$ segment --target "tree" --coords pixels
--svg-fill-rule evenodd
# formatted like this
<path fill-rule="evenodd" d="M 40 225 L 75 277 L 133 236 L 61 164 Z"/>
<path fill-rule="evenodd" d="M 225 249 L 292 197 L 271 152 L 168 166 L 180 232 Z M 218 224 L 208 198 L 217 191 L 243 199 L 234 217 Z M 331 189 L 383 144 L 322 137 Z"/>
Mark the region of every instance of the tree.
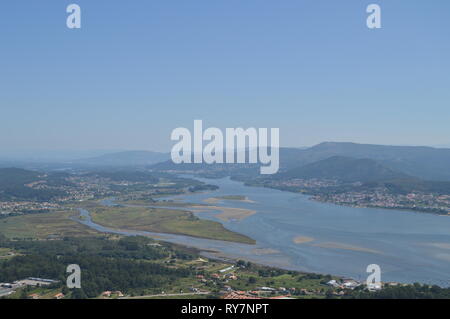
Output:
<path fill-rule="evenodd" d="M 326 295 L 325 293 L 326 298 L 331 299 L 334 297 L 333 291 L 330 289 L 328 291 L 327 289 Z"/>
<path fill-rule="evenodd" d="M 28 286 L 26 287 L 25 288 L 21 290 L 19 298 L 22 299 L 28 299 L 28 295 L 29 291 Z"/>
<path fill-rule="evenodd" d="M 73 299 L 86 299 L 88 298 L 83 289 L 82 288 L 80 289 L 73 289 L 73 291 L 71 297 Z"/>

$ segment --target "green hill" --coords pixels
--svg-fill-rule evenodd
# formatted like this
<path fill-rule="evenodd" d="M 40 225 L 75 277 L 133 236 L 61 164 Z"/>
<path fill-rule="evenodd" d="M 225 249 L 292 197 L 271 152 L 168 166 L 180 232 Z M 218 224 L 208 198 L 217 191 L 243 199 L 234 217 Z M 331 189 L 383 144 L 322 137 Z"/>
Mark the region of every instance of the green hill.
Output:
<path fill-rule="evenodd" d="M 25 184 L 33 182 L 39 180 L 39 174 L 38 172 L 17 168 L 0 168 L 0 189 L 18 186 L 22 186 Z"/>
<path fill-rule="evenodd" d="M 438 194 L 450 194 L 450 182 L 440 181 L 428 181 L 396 171 L 376 161 L 369 159 L 360 159 L 338 156 L 334 156 L 327 159 L 308 164 L 271 177 L 274 180 L 304 179 L 335 180 L 345 184 L 335 187 L 327 188 L 327 192 L 338 193 L 353 191 L 372 190 L 380 187 L 388 189 L 392 194 L 406 194 L 412 192 L 420 192 Z M 359 181 L 361 184 L 355 187 L 354 183 Z"/>
<path fill-rule="evenodd" d="M 311 164 L 334 157 L 346 157 L 356 159 L 367 159 L 375 161 L 384 167 L 398 173 L 419 178 L 425 180 L 450 181 L 450 149 L 416 146 L 395 146 L 332 142 L 325 142 L 306 149 L 296 148 L 279 148 L 280 166 L 280 172 L 286 172 L 306 165 Z M 206 171 L 218 173 L 223 176 L 255 176 L 259 175 L 259 164 L 216 164 L 212 165 L 200 164 L 186 164 L 176 165 L 170 160 L 149 167 L 154 170 L 179 170 Z"/>
<path fill-rule="evenodd" d="M 59 183 L 61 179 L 60 176 L 56 175 L 50 177 L 44 174 L 38 172 L 16 168 L 2 168 L 0 171 L 0 200 L 6 201 L 15 200 L 20 200 L 47 201 L 57 196 L 64 194 L 63 192 L 50 189 L 35 189 L 25 186 L 30 183 L 45 180 L 49 185 Z"/>
<path fill-rule="evenodd" d="M 340 156 L 334 156 L 327 159 L 312 163 L 304 166 L 289 170 L 285 173 L 279 175 L 279 178 L 324 179 L 328 179 L 337 180 L 345 182 L 364 182 L 388 180 L 408 178 L 409 177 L 405 174 L 397 172 L 371 159 L 358 159 Z"/>
<path fill-rule="evenodd" d="M 283 168 L 287 169 L 291 169 L 309 164 L 335 156 L 341 156 L 359 159 L 371 159 L 395 171 L 426 180 L 431 180 L 450 181 L 450 149 L 416 146 L 398 146 L 376 145 L 349 143 L 325 142 L 304 150 L 296 149 L 288 151 L 280 152 L 280 161 Z"/>

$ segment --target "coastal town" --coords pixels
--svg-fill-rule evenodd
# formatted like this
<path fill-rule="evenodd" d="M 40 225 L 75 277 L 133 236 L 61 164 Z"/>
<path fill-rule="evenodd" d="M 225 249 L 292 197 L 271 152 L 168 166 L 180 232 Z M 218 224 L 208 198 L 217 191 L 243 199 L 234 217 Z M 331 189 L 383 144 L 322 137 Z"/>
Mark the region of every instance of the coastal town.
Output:
<path fill-rule="evenodd" d="M 347 183 L 343 183 L 337 180 L 323 179 L 287 179 L 285 180 L 272 180 L 264 184 L 265 187 L 286 190 L 311 195 L 312 200 L 346 206 L 366 208 L 381 208 L 416 211 L 441 214 L 450 214 L 450 195 L 445 195 L 434 193 L 427 193 L 420 191 L 414 191 L 406 193 L 394 193 L 385 187 L 377 187 L 368 189 L 363 187 L 363 183 L 359 182 Z"/>
<path fill-rule="evenodd" d="M 174 182 L 168 178 L 155 178 L 143 173 L 139 179 L 129 173 L 104 173 L 64 174 L 59 174 L 57 178 L 45 174 L 36 177 L 37 181 L 21 184 L 12 189 L 8 187 L 0 191 L 0 217 L 25 214 L 56 212 L 73 203 L 119 196 L 128 200 L 137 200 L 142 199 L 151 200 L 151 196 L 174 195 L 202 189 L 200 184 L 189 180 L 178 179 Z"/>
<path fill-rule="evenodd" d="M 406 194 L 391 194 L 384 188 L 378 188 L 373 191 L 349 192 L 338 194 L 324 194 L 314 195 L 312 199 L 317 201 L 334 203 L 335 204 L 354 207 L 377 208 L 382 208 L 404 210 L 409 210 L 434 213 L 443 214 L 450 214 L 450 195 L 440 195 L 417 192 Z"/>

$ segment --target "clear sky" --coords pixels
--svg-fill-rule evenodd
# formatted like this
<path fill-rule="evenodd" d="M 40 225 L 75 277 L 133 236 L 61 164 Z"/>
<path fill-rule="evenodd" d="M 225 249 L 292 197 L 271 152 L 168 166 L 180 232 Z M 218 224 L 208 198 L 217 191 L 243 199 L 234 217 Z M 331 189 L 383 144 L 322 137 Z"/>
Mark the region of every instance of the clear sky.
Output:
<path fill-rule="evenodd" d="M 0 150 L 44 150 L 129 149 L 170 150 L 170 132 L 177 127 L 192 128 L 194 119 L 202 119 L 205 126 L 230 127 L 279 127 L 282 146 L 303 146 L 328 141 L 348 141 L 379 144 L 436 145 L 450 143 L 450 1 L 446 0 L 263 0 L 113 0 L 9 0 L 0 3 Z M 383 29 L 370 31 L 366 26 L 366 6 L 371 3 L 381 4 Z M 82 30 L 69 30 L 66 26 L 66 6 L 75 2 L 82 7 Z"/>

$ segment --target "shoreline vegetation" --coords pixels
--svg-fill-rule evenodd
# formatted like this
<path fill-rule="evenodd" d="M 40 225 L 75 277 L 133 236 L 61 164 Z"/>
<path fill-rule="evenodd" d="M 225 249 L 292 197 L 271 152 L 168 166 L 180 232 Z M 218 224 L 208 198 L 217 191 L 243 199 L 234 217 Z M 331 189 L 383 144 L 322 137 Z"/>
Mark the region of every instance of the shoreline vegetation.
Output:
<path fill-rule="evenodd" d="M 301 236 L 297 236 L 293 238 L 293 242 L 296 244 L 302 244 L 306 243 L 313 242 L 315 239 L 311 237 Z"/>
<path fill-rule="evenodd" d="M 255 244 L 254 240 L 244 235 L 226 229 L 221 223 L 213 221 L 201 219 L 197 217 L 190 211 L 163 208 L 139 207 L 140 206 L 127 207 L 118 206 L 108 207 L 102 206 L 98 205 L 88 205 L 87 209 L 89 209 L 93 222 L 103 226 L 117 229 L 143 231 L 171 234 L 184 235 L 201 238 L 234 242 L 248 244 Z M 199 206 L 200 210 L 204 206 Z"/>
<path fill-rule="evenodd" d="M 115 228 L 124 229 L 131 227 L 137 230 L 132 224 L 138 221 L 144 220 L 141 226 L 149 231 L 177 234 L 185 233 L 189 236 L 196 237 L 195 232 L 203 228 L 198 225 L 209 228 L 210 224 L 204 224 L 190 212 L 182 210 L 163 208 L 108 206 L 102 206 L 99 202 L 87 201 L 81 205 L 90 210 L 93 222 L 105 221 Z M 16 241 L 20 238 L 37 239 L 31 242 L 54 242 L 70 237 L 87 238 L 91 237 L 99 239 L 104 238 L 115 241 L 119 238 L 127 238 L 119 235 L 108 235 L 94 230 L 73 220 L 75 204 L 69 209 L 52 213 L 17 216 L 4 219 L 4 224 L 0 223 L 0 233 Z M 235 289 L 249 291 L 255 286 L 270 286 L 270 282 L 280 280 L 279 286 L 294 286 L 301 289 L 302 293 L 294 297 L 309 298 L 342 298 L 337 288 L 336 292 L 326 283 L 332 278 L 339 282 L 340 277 L 319 274 L 284 271 L 281 259 L 279 266 L 271 267 L 255 265 L 257 272 L 249 273 L 250 269 L 237 272 L 237 277 L 243 279 L 243 283 L 236 281 L 232 281 L 231 286 Z M 375 251 L 370 251 L 364 248 L 337 243 L 314 243 L 315 238 L 300 235 L 291 239 L 297 244 L 308 244 L 326 248 L 345 249 L 375 253 L 380 253 Z M 213 266 L 208 271 L 212 274 L 223 268 L 228 267 L 227 263 L 233 263 L 237 260 L 227 258 L 228 262 L 222 259 L 218 251 L 216 258 L 209 259 Z M 183 277 L 175 284 L 178 290 L 204 282 L 194 276 Z M 146 290 L 140 289 L 136 291 L 132 290 L 128 296 L 149 295 L 155 294 L 155 298 L 164 297 L 153 290 Z M 170 265 L 191 266 L 191 261 L 167 259 L 163 263 Z M 255 255 L 276 254 L 276 250 L 254 248 Z M 60 290 L 53 288 L 47 296 L 41 288 L 36 294 L 50 298 Z M 236 239 L 240 235 L 222 228 L 223 236 Z M 199 210 L 222 210 L 223 215 L 225 207 L 207 206 L 200 206 Z M 218 296 L 206 285 L 203 296 Z M 204 250 L 190 249 L 180 244 L 181 249 L 199 253 Z M 347 291 L 349 297 L 362 292 L 356 291 Z M 189 227 L 184 221 L 194 221 L 195 226 Z M 180 203 L 190 208 L 196 207 L 188 203 Z M 267 269 L 273 269 L 273 274 L 266 275 Z M 151 244 L 151 247 L 160 247 L 160 244 Z M 411 287 L 401 284 L 397 287 Z M 127 227 L 115 227 L 122 224 Z M 162 240 L 161 245 L 168 245 Z M 301 290 L 297 290 L 290 293 L 297 293 Z M 153 236 L 151 240 L 159 240 Z M 9 233 L 3 230 L 9 228 Z M 297 274 L 302 274 L 297 280 Z M 313 279 L 314 284 L 308 282 Z M 216 237 L 217 232 L 212 231 Z M 174 287 L 173 293 L 177 293 Z M 212 222 L 216 224 L 223 226 L 219 223 Z M 178 245 L 169 244 L 174 247 Z M 228 241 L 227 239 L 217 239 Z M 219 266 L 214 266 L 215 262 Z"/>
<path fill-rule="evenodd" d="M 198 250 L 139 236 L 133 237 L 114 235 L 103 235 L 99 237 L 68 237 L 63 240 L 37 240 L 33 241 L 20 239 L 9 240 L 0 233 L 0 255 L 11 254 L 10 258 L 0 262 L 0 282 L 11 283 L 12 288 L 5 288 L 6 294 L 2 294 L 2 299 L 179 299 L 189 298 L 232 299 L 236 296 L 246 297 L 243 299 L 270 299 L 274 298 L 307 299 L 355 299 L 362 298 L 395 299 L 427 298 L 446 299 L 450 298 L 450 289 L 436 286 L 416 284 L 382 283 L 382 288 L 375 291 L 369 291 L 365 283 L 340 276 L 285 270 L 275 267 L 270 267 L 243 260 L 224 260 L 199 256 Z M 72 262 L 80 264 L 87 279 L 81 289 L 70 290 L 65 286 L 66 272 L 66 265 Z M 36 286 L 17 284 L 37 275 L 41 278 L 55 280 L 51 283 Z M 260 254 L 277 253 L 272 250 L 259 249 L 254 252 Z M 134 278 L 126 281 L 122 278 Z"/>
<path fill-rule="evenodd" d="M 206 202 L 204 203 L 212 204 L 216 204 L 222 201 L 233 201 L 249 203 L 256 203 L 255 201 L 251 200 L 247 197 L 242 195 L 224 195 L 226 196 L 221 196 L 208 198 L 202 201 Z"/>
<path fill-rule="evenodd" d="M 225 207 L 217 206 L 198 206 L 194 205 L 196 206 L 191 206 L 192 210 L 197 213 L 203 213 L 213 211 L 218 211 L 220 212 L 213 215 L 222 221 L 226 222 L 235 221 L 240 221 L 253 215 L 257 213 L 255 210 L 252 210 L 240 208 Z"/>
<path fill-rule="evenodd" d="M 300 245 L 305 244 L 316 247 L 322 248 L 333 249 L 346 250 L 376 254 L 381 254 L 381 252 L 379 251 L 363 247 L 346 244 L 337 242 L 315 242 L 316 240 L 315 238 L 304 236 L 297 236 L 292 239 L 293 243 Z"/>
<path fill-rule="evenodd" d="M 162 201 L 144 200 L 130 200 L 126 201 L 120 200 L 116 202 L 120 205 L 139 207 L 175 207 L 185 208 L 188 210 L 197 213 L 204 213 L 212 211 L 219 211 L 214 216 L 223 222 L 240 221 L 257 213 L 255 210 L 240 208 L 216 206 L 216 205 L 223 201 L 231 201 L 247 203 L 256 203 L 255 201 L 251 200 L 245 196 L 239 195 L 224 195 L 226 196 L 211 197 L 203 200 L 204 204 L 193 204 L 188 202 L 167 200 Z"/>
<path fill-rule="evenodd" d="M 35 239 L 39 240 L 52 239 L 59 239 L 65 237 L 89 237 L 102 235 L 101 233 L 70 218 L 77 214 L 72 210 L 68 209 L 49 213 L 31 214 L 7 217 L 1 220 L 0 225 L 0 233 L 6 237 L 11 239 L 18 238 Z"/>
<path fill-rule="evenodd" d="M 66 237 L 91 236 L 100 236 L 105 234 L 79 222 L 85 219 L 77 213 L 76 208 L 80 207 L 89 211 L 94 222 L 102 226 L 124 231 L 130 230 L 191 236 L 192 237 L 240 243 L 254 245 L 256 241 L 249 237 L 226 229 L 220 222 L 202 219 L 195 216 L 193 212 L 206 212 L 206 210 L 216 210 L 221 211 L 217 217 L 223 221 L 234 219 L 242 220 L 255 212 L 237 208 L 225 208 L 199 204 L 193 205 L 189 203 L 175 202 L 158 202 L 150 204 L 155 207 L 141 206 L 137 205 L 128 207 L 120 206 L 126 202 L 118 202 L 119 206 L 101 206 L 101 200 L 67 204 L 65 209 L 53 212 L 20 215 L 3 218 L 0 222 L 0 233 L 11 239 L 18 238 L 23 238 L 43 240 L 48 239 L 58 239 Z M 180 209 L 171 209 L 166 206 L 180 207 Z M 192 211 L 182 209 L 191 209 Z"/>
<path fill-rule="evenodd" d="M 105 237 L 104 233 L 95 230 L 78 222 L 74 212 L 76 208 L 81 207 L 87 209 L 91 213 L 92 221 L 100 225 L 123 231 L 146 231 L 158 233 L 181 235 L 207 239 L 249 244 L 256 244 L 255 240 L 244 235 L 228 230 L 221 222 L 240 221 L 257 213 L 255 210 L 240 208 L 218 206 L 224 201 L 247 203 L 256 203 L 245 196 L 239 195 L 229 195 L 212 197 L 204 199 L 202 203 L 194 203 L 185 202 L 180 198 L 167 200 L 168 191 L 162 199 L 157 196 L 152 199 L 151 195 L 140 190 L 126 193 L 124 198 L 117 196 L 120 200 L 114 202 L 119 205 L 109 206 L 100 203 L 105 199 L 113 197 L 98 197 L 94 200 L 76 201 L 67 202 L 61 211 L 49 213 L 30 214 L 6 218 L 0 221 L 6 221 L 3 226 L 9 233 L 5 233 L 7 237 L 13 239 L 24 238 L 42 240 L 60 240 L 69 237 Z M 311 237 L 298 236 L 292 239 L 295 244 L 305 244 L 322 248 L 348 250 L 378 254 L 379 252 L 362 247 L 352 246 L 343 243 L 327 242 L 320 242 Z M 255 247 L 254 255 L 277 254 L 277 251 L 263 248 L 259 249 Z M 220 222 L 196 217 L 202 213 L 212 213 Z M 170 196 L 189 195 L 190 193 L 181 193 L 181 187 L 177 192 L 173 192 Z M 281 269 L 286 269 L 281 258 L 275 267 Z M 165 240 L 156 236 L 149 236 L 149 238 L 163 241 Z M 220 259 L 222 253 L 218 252 L 212 255 Z M 0 234 L 3 230 L 0 224 Z"/>
<path fill-rule="evenodd" d="M 23 286 L 11 288 L 11 293 L 2 297 L 8 299 L 54 299 L 57 295 L 64 299 L 143 299 L 147 298 L 166 299 L 182 299 L 190 297 L 201 298 L 226 298 L 238 292 L 254 299 L 272 298 L 278 296 L 288 296 L 292 298 L 330 298 L 332 289 L 338 297 L 338 290 L 326 285 L 329 280 L 343 281 L 341 277 L 328 275 L 312 274 L 264 266 L 241 260 L 231 260 L 225 261 L 212 258 L 200 257 L 199 251 L 174 244 L 156 241 L 143 237 L 131 237 L 112 235 L 105 235 L 101 237 L 67 238 L 63 241 L 48 241 L 8 240 L 0 235 L 0 252 L 18 251 L 22 254 L 0 264 L 0 282 L 14 283 L 40 274 L 40 278 L 51 278 L 56 281 L 50 285 L 36 286 Z M 67 262 L 75 262 L 81 266 L 85 277 L 90 279 L 80 289 L 70 290 L 65 287 L 66 267 Z M 134 280 L 123 280 L 121 276 L 109 276 L 113 273 L 119 273 Z M 263 290 L 259 287 L 276 287 Z"/>
<path fill-rule="evenodd" d="M 84 263 L 97 278 L 108 278 L 101 270 L 105 262 L 113 271 L 117 260 L 123 269 L 136 266 L 149 267 L 147 271 L 132 271 L 133 278 L 141 278 L 143 284 L 130 290 L 129 294 L 159 296 L 162 289 L 175 293 L 192 288 L 203 289 L 216 297 L 218 292 L 227 292 L 229 287 L 236 291 L 252 291 L 258 287 L 283 287 L 294 288 L 288 292 L 296 295 L 300 290 L 306 290 L 304 297 L 323 298 L 344 296 L 337 294 L 345 291 L 327 284 L 331 279 L 342 280 L 340 277 L 321 274 L 305 274 L 287 270 L 287 259 L 279 251 L 269 248 L 250 247 L 255 255 L 279 255 L 274 266 L 259 266 L 258 259 L 263 265 L 266 259 L 244 257 L 247 264 L 236 263 L 236 258 L 230 258 L 219 251 L 211 252 L 211 262 L 205 272 L 205 262 L 201 261 L 197 265 L 187 252 L 209 252 L 205 249 L 188 248 L 188 242 L 176 246 L 165 242 L 162 237 L 146 235 L 144 239 L 103 233 L 81 223 L 82 219 L 76 211 L 79 206 L 89 211 L 93 222 L 113 229 L 127 231 L 145 231 L 186 236 L 254 245 L 256 240 L 228 229 L 221 223 L 241 221 L 256 214 L 256 210 L 233 207 L 222 207 L 223 201 L 232 206 L 238 203 L 256 203 L 245 196 L 231 195 L 212 197 L 195 204 L 182 201 L 190 194 L 214 190 L 214 186 L 201 184 L 197 181 L 171 178 L 175 183 L 161 182 L 162 178 L 141 182 L 141 174 L 122 175 L 101 173 L 94 175 L 71 176 L 69 181 L 78 187 L 67 186 L 58 180 L 64 187 L 71 187 L 71 196 L 63 201 L 59 201 L 51 213 L 25 213 L 19 216 L 6 216 L 0 219 L 0 243 L 2 236 L 9 238 L 5 245 L 8 251 L 0 249 L 0 258 L 10 251 L 20 254 L 26 252 L 25 256 L 10 256 L 17 265 L 10 264 L 7 269 L 13 273 L 26 262 L 19 279 L 41 275 L 40 269 L 52 269 L 48 267 L 42 267 L 41 252 L 47 253 L 45 265 L 52 263 L 60 267 L 58 257 L 67 258 L 71 254 Z M 361 247 L 335 242 L 324 242 L 299 234 L 291 240 L 297 244 L 314 246 L 326 249 L 350 250 L 375 254 L 380 252 Z M 214 221 L 197 217 L 203 213 L 210 213 L 220 221 Z M 101 200 L 118 197 L 117 205 L 109 206 Z M 229 268 L 233 263 L 236 270 L 230 271 L 230 276 L 222 275 L 221 270 Z M 117 290 L 130 289 L 129 282 L 117 284 Z M 428 243 L 434 247 L 448 248 L 447 243 Z M 101 291 L 96 288 L 88 296 L 98 297 Z M 45 278 L 57 278 L 52 274 L 44 274 Z M 37 182 L 28 185 L 39 190 Z M 161 283 L 177 278 L 166 286 Z M 85 248 L 91 246 L 91 251 L 86 254 Z M 232 272 L 238 279 L 229 279 Z M 188 273 L 193 267 L 197 267 L 193 273 Z M 348 291 L 348 297 L 357 293 Z M 198 279 L 198 273 L 205 277 Z M 49 186 L 56 181 L 50 180 Z M 121 276 L 111 276 L 116 279 Z"/>
<path fill-rule="evenodd" d="M 385 206 L 379 205 L 381 206 L 367 205 L 359 205 L 347 203 L 342 203 L 336 202 L 332 200 L 326 200 L 321 197 L 317 197 L 314 195 L 306 193 L 300 193 L 305 195 L 310 196 L 309 199 L 316 202 L 336 205 L 338 206 L 354 208 L 377 209 L 381 209 L 401 211 L 406 212 L 421 213 L 432 214 L 442 216 L 450 216 L 450 214 L 443 210 L 426 209 L 418 207 L 391 207 Z"/>

